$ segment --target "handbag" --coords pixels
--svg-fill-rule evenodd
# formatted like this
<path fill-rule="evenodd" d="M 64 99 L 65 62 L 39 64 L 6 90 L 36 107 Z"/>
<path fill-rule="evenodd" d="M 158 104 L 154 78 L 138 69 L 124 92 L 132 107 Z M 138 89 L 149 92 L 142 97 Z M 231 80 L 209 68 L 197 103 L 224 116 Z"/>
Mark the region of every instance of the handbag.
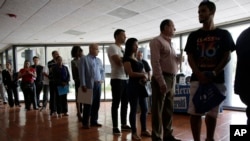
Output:
<path fill-rule="evenodd" d="M 210 83 L 211 84 L 200 84 L 200 85 L 197 90 L 192 100 L 194 104 L 196 112 L 199 113 L 203 113 L 207 112 L 213 108 L 219 105 L 226 97 L 227 96 L 222 95 L 220 91 L 218 89 L 214 84 Z"/>

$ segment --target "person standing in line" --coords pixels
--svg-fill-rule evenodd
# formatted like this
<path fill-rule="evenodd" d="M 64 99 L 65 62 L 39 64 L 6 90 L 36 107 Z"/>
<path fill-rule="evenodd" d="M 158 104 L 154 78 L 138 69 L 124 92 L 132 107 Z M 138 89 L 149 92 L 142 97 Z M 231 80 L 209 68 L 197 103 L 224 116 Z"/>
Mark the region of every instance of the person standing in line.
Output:
<path fill-rule="evenodd" d="M 7 104 L 8 100 L 7 95 L 5 93 L 3 81 L 2 72 L 3 71 L 2 64 L 0 64 L 0 94 L 3 101 L 2 101 L 4 105 Z"/>
<path fill-rule="evenodd" d="M 80 88 L 81 86 L 83 92 L 87 92 L 87 89 L 93 89 L 92 105 L 88 104 L 84 104 L 83 109 L 82 124 L 84 129 L 89 129 L 90 125 L 94 127 L 100 127 L 103 125 L 99 123 L 98 122 L 98 114 L 100 105 L 101 91 L 101 86 L 104 81 L 104 69 L 100 58 L 97 57 L 99 52 L 99 49 L 98 44 L 89 44 L 89 54 L 86 56 L 82 56 L 80 59 L 79 71 L 80 83 Z"/>
<path fill-rule="evenodd" d="M 234 86 L 234 90 L 236 94 L 238 94 L 242 102 L 247 105 L 246 109 L 247 123 L 248 129 L 250 129 L 250 100 L 249 89 L 249 85 L 248 81 L 250 80 L 250 76 L 249 74 L 250 70 L 249 67 L 245 67 L 250 65 L 249 59 L 250 49 L 250 27 L 249 27 L 243 31 L 238 38 L 236 42 L 237 63 L 236 70 Z"/>
<path fill-rule="evenodd" d="M 56 59 L 59 55 L 58 51 L 54 51 L 56 50 L 52 51 L 52 55 L 53 59 L 48 62 L 47 64 L 49 71 L 49 84 L 50 98 L 49 105 L 50 109 L 50 113 L 51 117 L 52 115 L 56 115 L 56 110 L 57 112 L 56 107 L 56 88 L 54 83 L 53 78 L 51 71 L 51 69 L 56 63 Z"/>
<path fill-rule="evenodd" d="M 43 95 L 42 108 L 40 110 L 46 109 L 48 100 L 49 85 L 49 71 L 47 67 L 45 65 L 43 68 Z"/>
<path fill-rule="evenodd" d="M 63 65 L 62 58 L 61 56 L 58 56 L 54 59 L 56 59 L 56 64 L 52 66 L 51 71 L 53 78 L 52 77 L 54 84 L 55 88 L 55 92 L 56 104 L 57 113 L 58 117 L 64 116 L 68 116 L 68 109 L 67 96 L 68 92 L 65 91 L 64 91 L 61 93 L 59 88 L 57 87 L 63 87 L 67 89 L 67 91 L 69 91 L 69 86 L 70 76 L 69 71 L 67 66 Z"/>
<path fill-rule="evenodd" d="M 147 81 L 151 81 L 151 67 L 150 67 L 148 62 L 144 59 L 143 58 L 143 52 L 139 50 L 137 53 L 136 57 L 138 60 L 139 61 L 143 64 L 145 72 L 147 73 Z M 151 113 L 152 101 L 152 96 L 150 96 L 152 95 L 148 96 L 147 101 L 148 99 L 148 113 Z"/>
<path fill-rule="evenodd" d="M 122 48 L 122 46 L 125 42 L 126 38 L 125 30 L 121 29 L 117 29 L 114 33 L 115 43 L 110 46 L 107 50 L 108 57 L 111 65 L 111 80 L 112 102 L 111 112 L 113 127 L 113 134 L 116 135 L 120 135 L 120 131 L 118 127 L 118 109 L 121 102 L 120 116 L 121 120 L 121 127 L 122 131 L 130 131 L 131 129 L 127 124 L 127 116 L 128 102 L 128 98 L 126 94 L 126 90 L 128 78 L 125 73 L 122 61 L 123 54 L 124 52 Z"/>
<path fill-rule="evenodd" d="M 223 95 L 225 95 L 226 88 L 224 84 L 225 80 L 224 75 L 224 69 L 227 64 L 230 60 L 231 51 L 235 50 L 235 45 L 230 33 L 226 30 L 221 29 L 216 27 L 213 20 L 215 15 L 216 7 L 214 3 L 209 1 L 202 1 L 199 5 L 198 10 L 199 18 L 199 22 L 203 24 L 203 27 L 191 33 L 188 37 L 188 39 L 184 50 L 187 54 L 188 58 L 188 62 L 192 70 L 191 80 L 190 85 L 190 97 L 188 111 L 190 115 L 190 123 L 194 141 L 200 141 L 202 121 L 202 116 L 206 115 L 205 116 L 205 121 L 207 132 L 206 141 L 214 141 L 214 134 L 216 126 L 216 123 L 220 107 L 220 104 L 209 111 L 205 113 L 197 113 L 194 105 L 192 100 L 198 88 L 202 84 L 214 84 Z"/>
<path fill-rule="evenodd" d="M 178 71 L 178 66 L 182 60 L 182 56 L 177 56 L 171 42 L 172 37 L 174 36 L 175 28 L 173 21 L 169 19 L 166 19 L 161 22 L 160 27 L 160 35 L 154 38 L 150 42 L 151 62 L 153 73 L 151 82 L 152 90 L 152 141 L 181 141 L 175 138 L 172 134 L 173 130 L 172 129 L 173 105 L 173 99 L 175 88 L 175 76 Z M 163 140 L 162 137 L 162 129 L 163 131 Z"/>
<path fill-rule="evenodd" d="M 135 38 L 130 38 L 126 41 L 125 46 L 125 51 L 123 59 L 124 68 L 127 75 L 128 74 L 129 78 L 127 90 L 128 100 L 129 98 L 130 110 L 129 119 L 131 127 L 132 135 L 132 140 L 141 140 L 141 137 L 137 134 L 136 117 L 138 104 L 140 106 L 141 114 L 140 113 L 141 132 L 141 136 L 147 137 L 151 137 L 151 133 L 147 130 L 146 124 L 147 112 L 148 108 L 147 103 L 147 97 L 142 93 L 146 93 L 145 87 L 140 83 L 144 83 L 148 80 L 148 76 L 147 72 L 145 72 L 143 63 L 141 61 L 137 60 L 136 55 L 138 47 L 138 40 Z"/>
<path fill-rule="evenodd" d="M 34 81 L 36 77 L 36 73 L 35 69 L 30 67 L 30 62 L 29 60 L 25 60 L 24 63 L 24 67 L 21 69 L 20 70 L 18 74 L 18 78 L 21 78 L 21 88 L 23 92 L 24 96 L 25 106 L 25 108 L 28 112 L 30 109 L 31 103 L 32 103 L 34 111 L 35 110 L 39 109 L 37 107 L 35 92 L 35 86 Z"/>
<path fill-rule="evenodd" d="M 8 102 L 10 107 L 13 107 L 14 105 L 14 103 L 17 107 L 21 107 L 19 100 L 18 89 L 17 91 L 18 83 L 18 73 L 15 73 L 13 69 L 12 70 L 12 65 L 10 61 L 9 60 L 6 64 L 6 69 L 2 71 L 2 77 L 3 81 L 2 79 L 5 88 L 7 92 L 8 98 Z M 14 95 L 14 99 L 13 101 L 13 97 Z"/>
<path fill-rule="evenodd" d="M 79 70 L 78 68 L 80 60 L 80 59 L 83 55 L 83 51 L 80 46 L 73 46 L 72 50 L 71 51 L 71 55 L 73 58 L 73 60 L 71 62 L 71 68 L 73 79 L 75 83 L 75 89 L 76 105 L 78 121 L 81 121 L 82 117 L 81 118 L 82 109 L 82 105 L 83 107 L 82 103 L 78 103 L 77 101 L 78 95 L 78 89 L 80 86 Z"/>
<path fill-rule="evenodd" d="M 36 78 L 34 81 L 35 85 L 35 90 L 37 103 L 37 107 L 39 108 L 41 107 L 40 102 L 40 94 L 42 90 L 43 86 L 43 66 L 39 64 L 39 57 L 35 56 L 33 58 L 33 62 L 34 64 L 30 66 L 36 70 L 37 77 Z"/>

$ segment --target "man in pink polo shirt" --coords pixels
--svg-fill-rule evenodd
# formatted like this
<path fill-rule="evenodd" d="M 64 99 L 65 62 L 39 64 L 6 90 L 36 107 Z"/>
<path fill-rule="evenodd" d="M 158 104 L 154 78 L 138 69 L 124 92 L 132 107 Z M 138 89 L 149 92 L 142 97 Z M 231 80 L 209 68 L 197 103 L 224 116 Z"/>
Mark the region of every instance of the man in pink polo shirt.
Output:
<path fill-rule="evenodd" d="M 172 126 L 173 104 L 173 99 L 175 84 L 175 76 L 178 70 L 178 66 L 182 60 L 182 57 L 176 55 L 175 50 L 172 46 L 171 39 L 174 35 L 175 29 L 174 24 L 171 19 L 166 19 L 161 22 L 160 27 L 160 31 L 161 31 L 160 35 L 156 37 L 150 42 L 151 62 L 153 73 L 151 82 L 152 88 L 152 141 L 181 141 L 175 138 L 172 134 Z M 162 132 L 163 128 L 163 140 L 161 136 Z"/>

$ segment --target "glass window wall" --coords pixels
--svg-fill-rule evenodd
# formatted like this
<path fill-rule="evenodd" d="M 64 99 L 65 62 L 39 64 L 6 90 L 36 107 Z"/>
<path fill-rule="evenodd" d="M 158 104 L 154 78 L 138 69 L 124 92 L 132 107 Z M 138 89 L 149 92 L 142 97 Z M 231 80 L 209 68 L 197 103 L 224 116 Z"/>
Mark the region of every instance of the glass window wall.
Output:
<path fill-rule="evenodd" d="M 16 60 L 15 60 L 17 65 L 16 68 L 16 72 L 20 72 L 18 71 L 23 68 L 24 62 L 25 60 L 29 60 L 31 62 L 31 66 L 33 63 L 33 59 L 31 59 L 35 56 L 39 57 L 40 59 L 40 63 L 43 67 L 45 64 L 45 48 L 41 46 L 42 47 L 31 47 L 20 46 L 16 47 Z M 24 100 L 23 94 L 19 86 L 18 88 L 19 94 L 19 98 L 20 100 Z M 9 54 L 10 50 L 8 52 L 9 58 L 13 53 Z M 43 95 L 43 94 L 41 92 L 40 97 L 41 100 Z M 12 56 L 11 58 L 13 58 Z"/>
<path fill-rule="evenodd" d="M 71 50 L 74 45 L 61 45 L 33 46 L 35 47 L 30 46 L 16 46 L 15 53 L 16 51 L 16 61 L 15 59 L 16 66 L 16 71 L 19 71 L 23 66 L 24 61 L 28 59 L 32 61 L 32 56 L 38 56 L 40 59 L 40 65 L 46 66 L 48 61 L 52 60 L 52 56 L 51 54 L 53 50 L 57 50 L 62 57 L 63 58 L 63 62 L 69 69 L 71 77 L 70 86 L 70 92 L 68 96 L 68 100 L 74 100 L 75 98 L 74 86 L 74 82 L 72 78 L 71 69 L 71 61 L 72 59 L 71 54 Z M 102 87 L 102 94 L 101 99 L 108 100 L 112 99 L 110 80 L 111 66 L 107 54 L 106 50 L 109 46 L 109 44 L 99 44 L 100 50 L 98 57 L 102 60 L 103 65 L 105 69 L 105 81 Z M 235 67 L 236 61 L 237 61 L 235 52 L 233 52 L 231 60 L 232 74 L 230 80 L 226 80 L 231 83 L 231 91 L 229 101 L 229 106 L 238 107 L 246 107 L 242 103 L 237 95 L 234 95 L 233 88 L 234 83 Z M 172 40 L 172 45 L 175 49 L 177 54 L 181 53 L 181 51 L 185 48 L 186 40 L 187 42 L 188 33 L 180 35 L 176 35 Z M 225 27 L 231 34 L 235 42 L 241 32 L 249 26 L 249 24 L 240 24 L 242 25 L 237 25 Z M 139 49 L 143 51 L 144 59 L 148 61 L 151 67 L 150 57 L 151 58 L 150 54 L 149 41 L 147 42 L 139 43 Z M 182 68 L 180 72 L 184 73 L 187 76 L 191 75 L 191 70 L 188 63 L 186 53 L 183 51 L 184 61 L 182 64 Z M 7 51 L 3 51 L 1 54 L 1 60 L 2 64 L 6 64 L 6 59 L 11 60 L 15 57 L 13 55 L 14 53 L 12 48 Z M 88 45 L 81 45 L 84 55 L 88 55 L 89 51 Z M 22 94 L 20 94 L 20 100 L 24 100 Z M 231 100 L 234 99 L 234 101 Z"/>

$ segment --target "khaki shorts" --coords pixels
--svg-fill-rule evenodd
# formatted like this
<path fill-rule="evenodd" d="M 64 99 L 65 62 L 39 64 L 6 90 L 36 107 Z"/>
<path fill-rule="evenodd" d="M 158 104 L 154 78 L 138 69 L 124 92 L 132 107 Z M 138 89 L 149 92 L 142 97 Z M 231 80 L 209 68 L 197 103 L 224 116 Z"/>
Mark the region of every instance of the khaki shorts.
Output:
<path fill-rule="evenodd" d="M 220 108 L 222 104 L 222 103 L 219 105 L 215 107 L 206 113 L 196 113 L 195 111 L 195 107 L 192 100 L 194 95 L 196 92 L 199 86 L 199 82 L 198 81 L 194 81 L 190 83 L 190 95 L 189 102 L 188 113 L 192 115 L 202 116 L 204 115 L 208 115 L 212 117 L 217 118 L 218 116 L 219 110 L 220 112 Z M 218 88 L 221 93 L 221 94 L 225 95 L 226 88 L 224 84 L 216 84 L 214 85 Z"/>

